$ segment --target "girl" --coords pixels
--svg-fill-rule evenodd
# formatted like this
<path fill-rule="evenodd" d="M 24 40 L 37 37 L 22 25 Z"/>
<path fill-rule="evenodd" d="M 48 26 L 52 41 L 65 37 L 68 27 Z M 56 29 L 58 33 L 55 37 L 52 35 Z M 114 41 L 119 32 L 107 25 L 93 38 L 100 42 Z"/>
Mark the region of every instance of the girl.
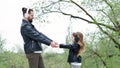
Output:
<path fill-rule="evenodd" d="M 71 66 L 71 68 L 80 68 L 81 64 L 82 60 L 81 62 L 82 58 L 81 56 L 85 48 L 85 45 L 83 41 L 83 34 L 80 32 L 75 32 L 77 33 L 73 33 L 72 36 L 72 40 L 73 44 L 66 45 L 64 44 L 60 44 L 59 47 L 61 48 L 65 48 L 69 49 L 68 62 Z"/>

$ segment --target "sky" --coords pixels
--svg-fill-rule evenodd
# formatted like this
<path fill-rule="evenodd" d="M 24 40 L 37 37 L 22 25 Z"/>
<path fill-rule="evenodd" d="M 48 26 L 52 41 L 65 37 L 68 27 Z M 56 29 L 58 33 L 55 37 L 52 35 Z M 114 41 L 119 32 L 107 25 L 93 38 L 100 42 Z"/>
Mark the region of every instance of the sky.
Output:
<path fill-rule="evenodd" d="M 1 0 L 0 3 L 0 22 L 1 20 L 0 25 L 0 34 L 2 37 L 2 38 L 6 40 L 6 44 L 5 44 L 4 48 L 8 50 L 15 50 L 16 47 L 20 47 L 23 48 L 23 43 L 24 43 L 20 33 L 20 28 L 22 20 L 23 16 L 22 18 L 22 13 L 21 9 L 22 7 L 26 7 L 38 0 L 36 0 L 32 1 L 34 0 Z M 65 43 L 65 37 L 67 34 L 67 30 L 69 23 L 70 23 L 69 18 L 68 16 L 64 16 L 60 14 L 51 13 L 53 14 L 49 14 L 48 21 L 49 19 L 49 23 L 45 24 L 47 23 L 40 24 L 42 23 L 36 22 L 38 23 L 34 22 L 33 23 L 37 29 L 41 32 L 46 35 L 53 40 L 54 40 L 59 43 Z M 74 22 L 76 23 L 72 23 L 73 27 L 72 25 L 72 31 L 74 32 L 79 31 L 85 33 L 91 31 L 95 31 L 95 26 L 87 23 L 81 20 L 75 20 Z M 82 23 L 79 23 L 80 22 Z"/>
<path fill-rule="evenodd" d="M 1 0 L 0 3 L 0 20 L 1 18 L 0 27 L 0 34 L 2 37 L 2 38 L 6 40 L 5 48 L 8 49 L 12 50 L 11 49 L 16 45 L 20 45 L 23 44 L 22 39 L 20 33 L 20 28 L 22 17 L 22 15 L 21 8 L 28 5 L 29 4 L 30 4 L 28 0 Z"/>

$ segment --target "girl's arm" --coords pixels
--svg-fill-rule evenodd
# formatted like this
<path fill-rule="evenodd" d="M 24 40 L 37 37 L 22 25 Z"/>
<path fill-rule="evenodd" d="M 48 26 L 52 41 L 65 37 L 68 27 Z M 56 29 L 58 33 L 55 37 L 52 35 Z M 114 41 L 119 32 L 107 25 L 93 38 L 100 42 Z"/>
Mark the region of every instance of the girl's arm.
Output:
<path fill-rule="evenodd" d="M 67 44 L 60 44 L 59 47 L 61 48 L 72 49 L 76 49 L 77 47 L 77 46 L 73 44 L 74 45 L 70 44 L 66 45 Z"/>

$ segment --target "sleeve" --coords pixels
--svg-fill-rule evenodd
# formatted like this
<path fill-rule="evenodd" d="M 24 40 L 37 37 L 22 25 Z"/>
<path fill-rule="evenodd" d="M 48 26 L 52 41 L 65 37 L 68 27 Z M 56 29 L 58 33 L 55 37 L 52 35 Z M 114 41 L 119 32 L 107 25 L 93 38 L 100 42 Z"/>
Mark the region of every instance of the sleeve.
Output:
<path fill-rule="evenodd" d="M 52 41 L 52 40 L 42 33 L 40 32 L 38 33 L 43 34 L 45 38 Z"/>
<path fill-rule="evenodd" d="M 60 48 L 72 49 L 76 49 L 78 47 L 76 46 L 73 44 L 74 45 L 70 44 L 66 45 L 67 44 L 60 44 Z"/>
<path fill-rule="evenodd" d="M 48 38 L 48 37 L 41 33 L 32 28 L 32 26 L 27 25 L 24 30 L 26 36 L 30 37 L 32 39 L 40 42 L 44 44 L 49 45 L 51 44 L 52 40 Z"/>

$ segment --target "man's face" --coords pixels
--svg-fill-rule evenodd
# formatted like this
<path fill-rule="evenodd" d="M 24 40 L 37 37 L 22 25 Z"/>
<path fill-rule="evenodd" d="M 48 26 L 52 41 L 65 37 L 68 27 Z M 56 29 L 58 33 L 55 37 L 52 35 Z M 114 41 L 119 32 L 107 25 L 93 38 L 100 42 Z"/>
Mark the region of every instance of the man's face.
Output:
<path fill-rule="evenodd" d="M 29 14 L 28 21 L 32 23 L 32 22 L 34 18 L 34 12 L 32 10 Z"/>

